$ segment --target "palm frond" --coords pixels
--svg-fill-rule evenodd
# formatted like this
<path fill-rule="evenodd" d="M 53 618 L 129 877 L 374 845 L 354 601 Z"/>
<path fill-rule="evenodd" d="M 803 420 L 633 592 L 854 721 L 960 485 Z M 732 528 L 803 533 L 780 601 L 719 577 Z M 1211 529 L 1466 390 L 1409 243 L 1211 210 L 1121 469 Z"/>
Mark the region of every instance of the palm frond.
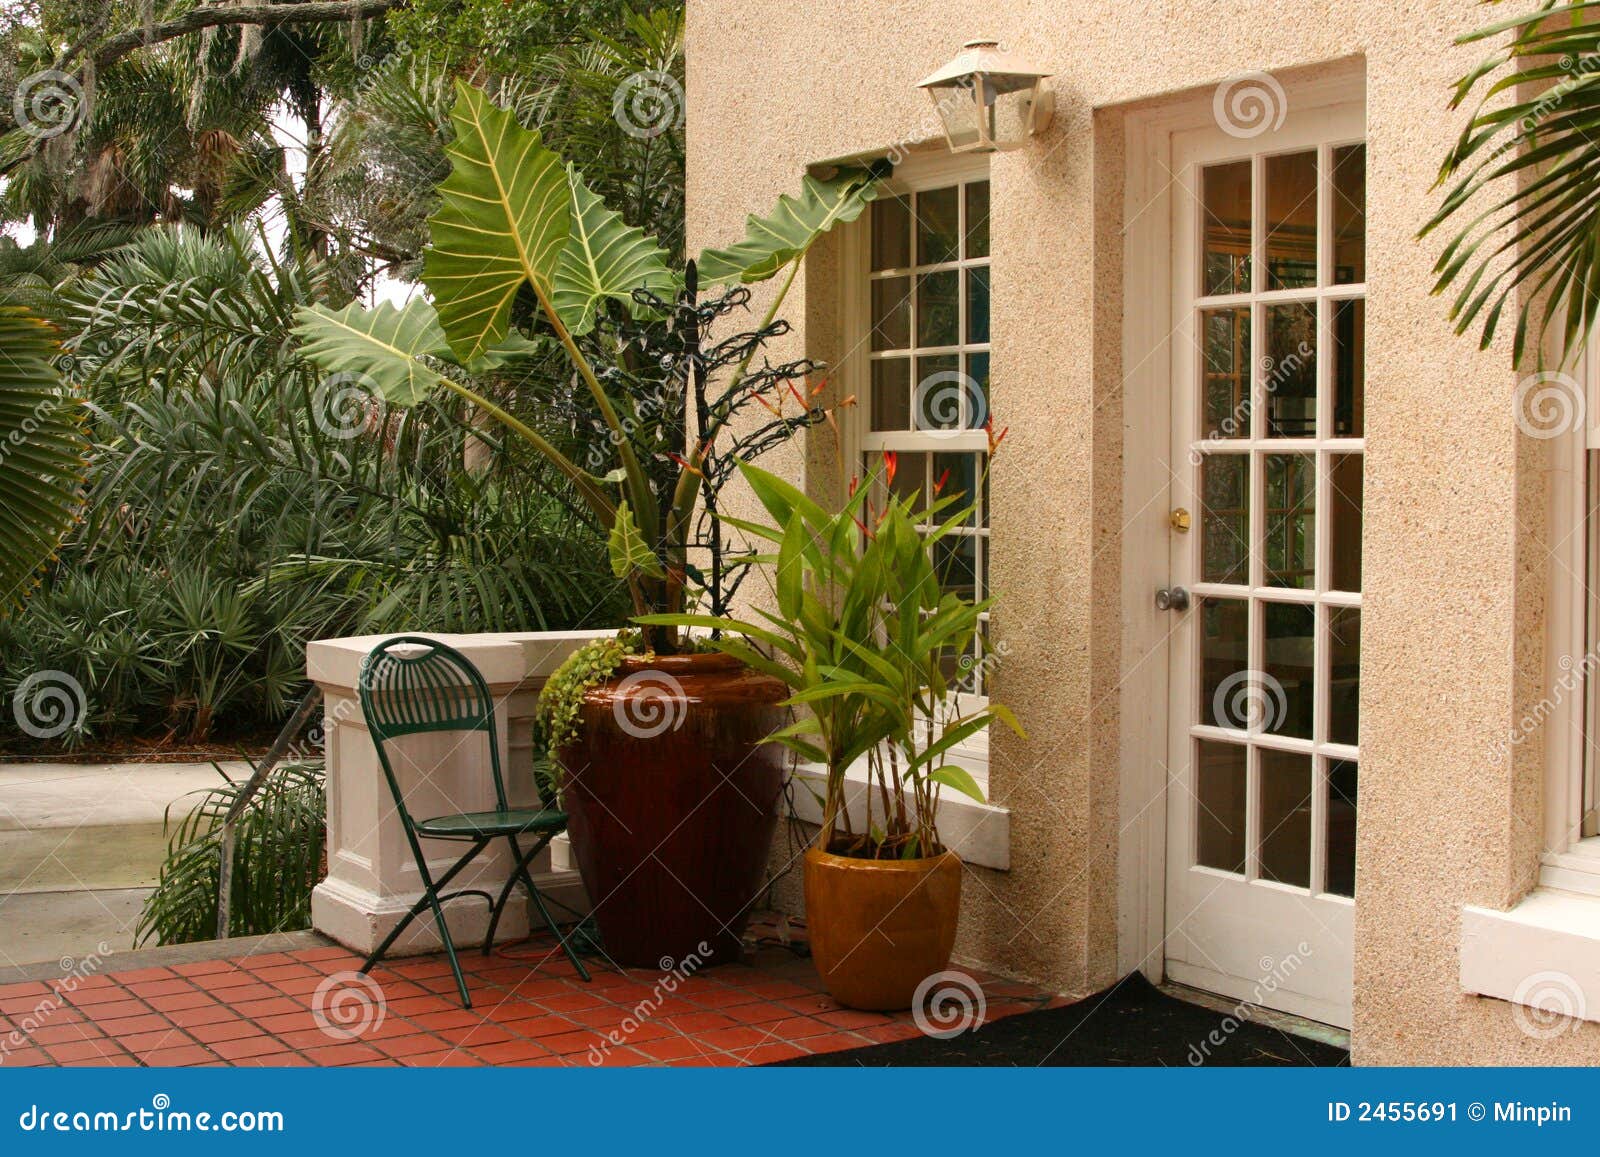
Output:
<path fill-rule="evenodd" d="M 0 492 L 7 496 L 0 506 L 0 616 L 18 607 L 78 514 L 86 444 L 79 422 L 81 405 L 65 388 L 51 363 L 59 348 L 49 326 L 20 308 L 0 306 L 0 347 L 7 355 L 0 359 Z"/>
<path fill-rule="evenodd" d="M 1436 261 L 1434 293 L 1454 290 L 1450 314 L 1458 333 L 1478 326 L 1481 346 L 1488 347 L 1508 314 L 1515 317 L 1513 357 L 1520 364 L 1531 340 L 1540 345 L 1550 326 L 1559 320 L 1562 349 L 1574 355 L 1600 318 L 1600 28 L 1593 3 L 1542 0 L 1536 10 L 1495 23 L 1461 38 L 1462 42 L 1483 42 L 1509 34 L 1509 42 L 1498 47 L 1460 80 L 1449 107 L 1456 110 L 1475 98 L 1471 118 L 1441 165 L 1436 187 L 1445 191 L 1439 208 L 1418 235 L 1426 238 L 1448 224 L 1456 230 Z M 1503 96 L 1513 90 L 1532 94 L 1507 102 Z"/>
<path fill-rule="evenodd" d="M 325 777 L 321 763 L 296 763 L 274 768 L 236 822 L 229 935 L 240 936 L 302 930 L 310 926 L 311 891 L 324 875 L 325 831 Z M 193 805 L 181 800 L 169 807 L 166 820 L 169 848 L 155 889 L 145 902 L 135 933 L 136 943 L 172 944 L 215 939 L 217 928 L 217 906 L 223 822 L 237 799 L 243 784 L 226 782 L 203 793 Z"/>

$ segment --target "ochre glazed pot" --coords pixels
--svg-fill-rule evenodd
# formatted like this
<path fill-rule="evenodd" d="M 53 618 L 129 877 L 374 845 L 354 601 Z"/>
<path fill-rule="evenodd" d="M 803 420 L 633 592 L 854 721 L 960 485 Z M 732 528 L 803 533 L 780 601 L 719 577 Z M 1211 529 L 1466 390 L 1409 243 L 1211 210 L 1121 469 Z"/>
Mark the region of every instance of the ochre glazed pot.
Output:
<path fill-rule="evenodd" d="M 960 859 L 955 853 L 907 861 L 882 861 L 851 858 L 811 849 L 804 854 L 804 879 L 807 925 L 814 963 L 834 1000 L 851 1008 L 883 1011 L 910 1008 L 916 988 L 924 979 L 945 969 L 952 954 L 960 907 Z"/>
<path fill-rule="evenodd" d="M 628 657 L 612 678 L 584 695 L 578 739 L 559 752 L 566 773 L 563 797 L 569 817 L 569 836 L 607 953 L 620 964 L 650 968 L 673 967 L 695 953 L 705 963 L 737 958 L 751 903 L 757 898 L 774 832 L 784 771 L 782 749 L 763 740 L 785 723 L 786 685 L 723 654 Z"/>

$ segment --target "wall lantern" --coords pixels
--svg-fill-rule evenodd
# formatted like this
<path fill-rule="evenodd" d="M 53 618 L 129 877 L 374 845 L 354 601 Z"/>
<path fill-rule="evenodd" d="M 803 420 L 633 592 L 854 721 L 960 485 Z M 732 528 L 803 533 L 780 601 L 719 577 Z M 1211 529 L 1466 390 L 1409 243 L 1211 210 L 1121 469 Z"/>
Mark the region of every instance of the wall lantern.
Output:
<path fill-rule="evenodd" d="M 931 95 L 953 153 L 989 152 L 1017 147 L 1049 124 L 1053 108 L 1053 93 L 1044 89 L 1042 83 L 1049 75 L 1000 47 L 996 40 L 975 40 L 967 43 L 955 58 L 917 84 Z"/>

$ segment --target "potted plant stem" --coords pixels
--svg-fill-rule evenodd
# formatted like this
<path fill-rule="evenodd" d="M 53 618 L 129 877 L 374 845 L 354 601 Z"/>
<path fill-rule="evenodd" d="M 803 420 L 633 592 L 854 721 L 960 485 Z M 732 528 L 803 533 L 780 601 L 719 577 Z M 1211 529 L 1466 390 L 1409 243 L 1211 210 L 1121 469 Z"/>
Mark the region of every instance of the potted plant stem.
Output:
<path fill-rule="evenodd" d="M 302 308 L 296 329 L 305 356 L 329 373 L 352 375 L 395 404 L 415 406 L 440 389 L 460 395 L 563 473 L 587 511 L 608 531 L 612 568 L 639 613 L 726 612 L 744 570 L 731 565 L 717 517 L 718 495 L 740 459 L 755 456 L 833 414 L 807 379 L 818 368 L 806 360 L 775 366 L 758 359 L 766 342 L 788 330 L 777 316 L 807 250 L 834 225 L 855 219 L 879 189 L 878 173 L 846 169 L 827 182 L 806 176 L 800 196 L 785 195 L 770 219 L 751 218 L 746 240 L 675 269 L 656 241 L 626 223 L 587 188 L 580 175 L 480 90 L 459 82 L 452 116 L 451 172 L 441 183 L 422 275 L 433 300 L 417 296 L 403 307 Z M 680 957 L 707 941 L 715 957 L 736 951 L 745 911 L 759 887 L 781 784 L 781 752 L 767 740 L 779 719 L 784 687 L 663 624 L 582 649 L 553 682 L 543 727 L 560 764 L 574 847 L 607 948 L 623 963 L 654 966 L 662 956 Z M 569 402 L 594 429 L 584 454 L 560 422 L 542 430 L 505 405 L 461 383 L 461 372 L 505 366 L 552 343 L 563 351 L 578 387 Z M 747 284 L 776 277 L 780 288 L 756 328 L 710 344 L 704 331 L 749 300 Z M 744 420 L 755 404 L 770 412 L 770 421 Z M 734 286 L 703 302 L 700 286 Z M 729 371 L 726 384 L 708 385 L 719 370 Z M 512 324 L 531 310 L 524 335 Z"/>
<path fill-rule="evenodd" d="M 756 610 L 759 621 L 724 620 L 716 648 L 789 686 L 786 705 L 806 712 L 775 737 L 802 759 L 827 769 L 821 827 L 805 858 L 805 895 L 813 958 L 831 994 L 845 1006 L 867 1009 L 907 1008 L 920 982 L 948 965 L 959 917 L 960 863 L 937 835 L 940 790 L 948 787 L 982 802 L 984 793 L 969 772 L 949 762 L 953 749 L 998 719 L 1022 734 L 1012 714 L 996 702 L 959 715 L 945 663 L 950 655 L 968 653 L 989 601 L 976 603 L 944 588 L 935 561 L 936 544 L 972 517 L 971 503 L 957 510 L 958 496 L 887 496 L 877 513 L 869 501 L 873 486 L 858 487 L 840 512 L 830 514 L 793 485 L 747 464 L 741 470 L 772 520 L 772 525 L 728 521 L 777 549 L 756 558 L 771 578 L 775 611 Z M 864 761 L 866 773 L 865 814 L 857 826 L 846 805 L 847 771 Z M 644 621 L 712 627 L 715 620 L 699 615 L 657 615 Z M 894 457 L 886 455 L 886 482 L 893 484 Z"/>

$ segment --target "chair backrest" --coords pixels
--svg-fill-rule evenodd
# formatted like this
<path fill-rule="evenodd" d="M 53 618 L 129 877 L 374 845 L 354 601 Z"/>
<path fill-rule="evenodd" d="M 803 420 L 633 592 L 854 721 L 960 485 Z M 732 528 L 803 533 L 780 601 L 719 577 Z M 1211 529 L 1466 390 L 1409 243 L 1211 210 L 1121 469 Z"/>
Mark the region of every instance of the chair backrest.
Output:
<path fill-rule="evenodd" d="M 359 701 L 382 766 L 402 813 L 408 811 L 386 753 L 386 741 L 420 732 L 487 732 L 495 794 L 500 810 L 507 806 L 498 748 L 494 701 L 482 676 L 473 663 L 460 652 L 439 641 L 419 636 L 399 636 L 382 641 L 363 659 L 357 686 Z"/>

